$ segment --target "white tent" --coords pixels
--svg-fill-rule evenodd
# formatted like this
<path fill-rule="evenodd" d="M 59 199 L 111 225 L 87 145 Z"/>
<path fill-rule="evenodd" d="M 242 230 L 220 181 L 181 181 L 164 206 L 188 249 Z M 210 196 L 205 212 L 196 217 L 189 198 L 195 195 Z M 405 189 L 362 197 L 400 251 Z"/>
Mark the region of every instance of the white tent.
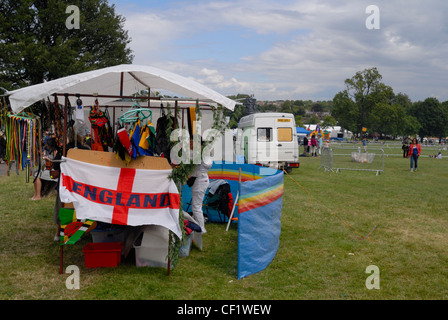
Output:
<path fill-rule="evenodd" d="M 173 73 L 149 66 L 135 65 L 126 65 L 124 64 L 69 76 L 35 85 L 8 92 L 11 108 L 14 113 L 18 113 L 34 103 L 47 97 L 53 94 L 81 94 L 83 101 L 85 105 L 92 105 L 97 96 L 98 102 L 102 105 L 115 100 L 119 97 L 129 96 L 141 90 L 165 90 L 189 98 L 215 102 L 228 109 L 233 110 L 236 102 L 220 94 L 193 80 Z"/>

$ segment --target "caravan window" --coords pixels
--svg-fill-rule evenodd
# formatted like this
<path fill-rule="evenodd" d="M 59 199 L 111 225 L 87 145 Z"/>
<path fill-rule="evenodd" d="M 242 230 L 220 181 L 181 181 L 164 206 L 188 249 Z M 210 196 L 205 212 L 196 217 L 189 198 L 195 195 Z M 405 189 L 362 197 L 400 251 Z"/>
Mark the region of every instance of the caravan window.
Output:
<path fill-rule="evenodd" d="M 284 128 L 279 128 L 277 129 L 278 133 L 278 141 L 293 141 L 292 128 L 290 127 L 282 127 Z"/>
<path fill-rule="evenodd" d="M 258 128 L 257 131 L 257 141 L 267 142 L 272 141 L 272 128 Z"/>

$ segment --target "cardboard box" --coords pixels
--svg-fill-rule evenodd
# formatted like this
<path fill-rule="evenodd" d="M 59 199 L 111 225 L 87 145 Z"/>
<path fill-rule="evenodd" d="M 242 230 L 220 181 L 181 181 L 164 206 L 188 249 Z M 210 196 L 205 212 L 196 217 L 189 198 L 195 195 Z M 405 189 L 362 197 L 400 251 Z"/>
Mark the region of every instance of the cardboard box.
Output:
<path fill-rule="evenodd" d="M 104 152 L 91 150 L 77 149 L 69 149 L 67 152 L 67 156 L 68 158 L 93 164 L 113 167 L 122 168 L 148 169 L 155 170 L 166 170 L 173 169 L 166 158 L 159 157 L 145 156 L 141 156 L 132 161 L 128 164 L 124 161 L 116 157 L 116 154 L 113 152 Z"/>

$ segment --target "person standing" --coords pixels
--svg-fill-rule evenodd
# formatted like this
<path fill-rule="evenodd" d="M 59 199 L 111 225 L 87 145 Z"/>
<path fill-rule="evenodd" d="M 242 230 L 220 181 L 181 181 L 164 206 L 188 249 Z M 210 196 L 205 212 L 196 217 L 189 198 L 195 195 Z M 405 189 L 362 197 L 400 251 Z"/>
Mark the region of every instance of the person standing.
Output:
<path fill-rule="evenodd" d="M 409 147 L 410 164 L 410 172 L 417 171 L 418 165 L 418 159 L 421 153 L 421 146 L 417 139 L 415 137 L 412 141 L 412 142 Z"/>
<path fill-rule="evenodd" d="M 319 132 L 318 137 L 318 147 L 319 157 L 321 156 L 323 144 L 323 139 L 321 134 Z"/>
<path fill-rule="evenodd" d="M 409 145 L 409 139 L 407 136 L 403 141 L 402 150 L 403 148 L 403 158 L 407 158 L 408 157 Z"/>
<path fill-rule="evenodd" d="M 303 142 L 304 150 L 304 156 L 306 156 L 308 152 L 308 136 L 307 134 L 304 138 Z"/>
<path fill-rule="evenodd" d="M 52 160 L 54 160 L 61 151 L 59 149 L 55 138 L 48 139 L 45 147 L 49 149 L 48 153 L 43 155 L 43 159 L 45 164 L 41 166 L 41 170 L 36 171 L 34 175 L 35 179 L 34 180 L 34 196 L 29 200 L 41 200 L 42 180 L 57 182 L 59 177 L 53 177 L 50 172 L 54 170 Z"/>
<path fill-rule="evenodd" d="M 312 156 L 316 157 L 317 140 L 316 141 L 315 136 L 314 133 L 311 137 L 311 156 L 314 157 Z"/>
<path fill-rule="evenodd" d="M 206 233 L 204 217 L 202 207 L 204 197 L 209 184 L 208 170 L 212 167 L 213 163 L 212 159 L 208 155 L 203 155 L 202 159 L 200 164 L 198 164 L 190 176 L 196 178 L 191 188 L 192 194 L 192 202 L 191 200 L 193 218 L 197 221 L 202 230 L 202 233 Z M 190 147 L 193 149 L 193 144 L 191 139 Z"/>
<path fill-rule="evenodd" d="M 367 141 L 365 137 L 364 137 L 362 141 L 362 145 L 363 145 L 364 152 L 367 152 Z"/>

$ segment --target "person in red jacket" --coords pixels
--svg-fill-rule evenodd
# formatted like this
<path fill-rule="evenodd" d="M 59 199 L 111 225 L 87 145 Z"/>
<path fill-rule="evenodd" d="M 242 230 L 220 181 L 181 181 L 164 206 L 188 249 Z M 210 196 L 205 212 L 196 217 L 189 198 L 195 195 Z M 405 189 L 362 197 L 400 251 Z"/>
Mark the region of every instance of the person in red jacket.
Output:
<path fill-rule="evenodd" d="M 417 171 L 418 163 L 418 157 L 420 156 L 421 152 L 421 146 L 416 138 L 415 137 L 412 141 L 412 142 L 409 147 L 408 155 L 410 156 L 410 164 L 411 172 L 414 171 Z M 415 162 L 415 170 L 414 170 L 413 166 Z"/>

